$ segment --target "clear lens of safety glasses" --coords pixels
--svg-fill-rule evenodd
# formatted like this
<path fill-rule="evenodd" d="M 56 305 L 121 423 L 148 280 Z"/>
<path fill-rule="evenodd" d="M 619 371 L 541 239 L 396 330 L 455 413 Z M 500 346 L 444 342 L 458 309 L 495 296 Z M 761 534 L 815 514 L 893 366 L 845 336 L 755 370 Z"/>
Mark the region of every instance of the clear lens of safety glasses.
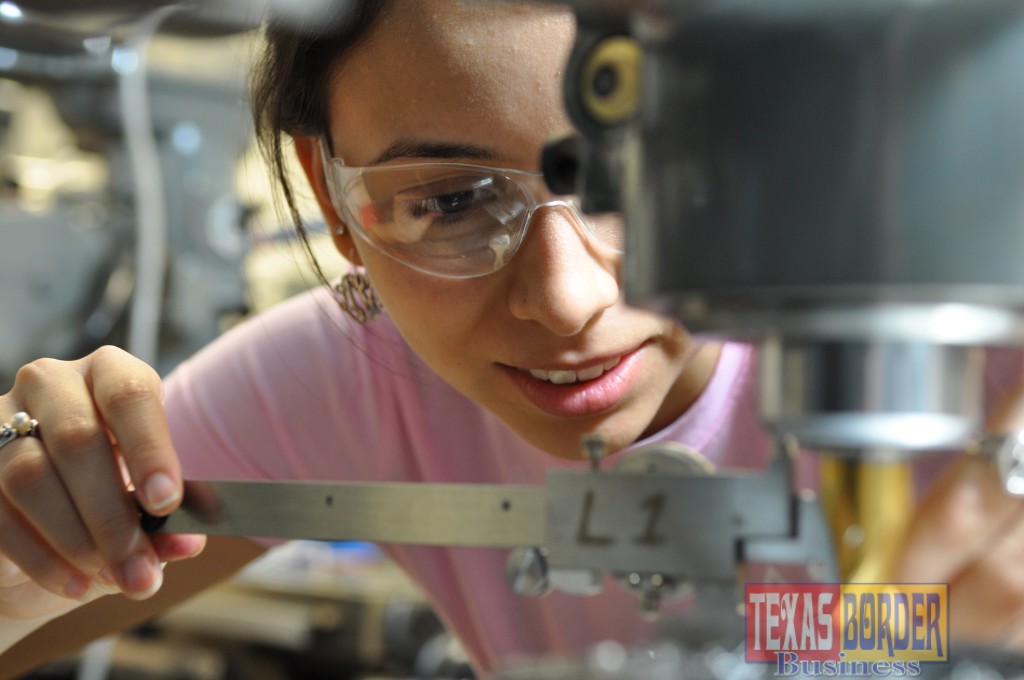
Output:
<path fill-rule="evenodd" d="M 444 277 L 463 278 L 482 276 L 500 269 L 514 256 L 522 242 L 533 214 L 539 207 L 566 206 L 581 221 L 587 234 L 594 237 L 604 247 L 620 253 L 625 242 L 621 218 L 612 215 L 584 216 L 568 201 L 539 202 L 534 196 L 545 195 L 543 179 L 539 173 L 454 163 L 423 163 L 365 168 L 347 167 L 338 159 L 333 159 L 325 165 L 332 202 L 343 218 L 363 237 L 382 252 L 400 262 L 423 272 Z"/>

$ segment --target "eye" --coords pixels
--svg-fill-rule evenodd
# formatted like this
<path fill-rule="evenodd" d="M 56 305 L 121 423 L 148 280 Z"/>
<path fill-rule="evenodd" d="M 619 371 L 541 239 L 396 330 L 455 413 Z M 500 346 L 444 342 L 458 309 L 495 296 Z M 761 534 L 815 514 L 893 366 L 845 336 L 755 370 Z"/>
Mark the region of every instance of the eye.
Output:
<path fill-rule="evenodd" d="M 496 201 L 500 196 L 499 187 L 492 176 L 462 175 L 434 179 L 410 190 L 403 192 L 407 213 L 414 220 L 428 219 L 446 222 L 467 216 Z"/>
<path fill-rule="evenodd" d="M 414 205 L 412 212 L 413 217 L 419 218 L 432 213 L 440 213 L 444 215 L 451 215 L 479 205 L 493 197 L 490 192 L 475 188 L 440 195 L 424 199 Z"/>
<path fill-rule="evenodd" d="M 394 243 L 431 242 L 437 246 L 465 252 L 485 243 L 497 232 L 506 231 L 508 227 L 523 211 L 523 200 L 516 191 L 516 185 L 500 175 L 450 166 L 437 166 L 426 169 L 417 168 L 416 175 L 399 190 L 392 194 L 387 212 L 389 217 L 387 230 L 379 232 L 379 237 Z"/>

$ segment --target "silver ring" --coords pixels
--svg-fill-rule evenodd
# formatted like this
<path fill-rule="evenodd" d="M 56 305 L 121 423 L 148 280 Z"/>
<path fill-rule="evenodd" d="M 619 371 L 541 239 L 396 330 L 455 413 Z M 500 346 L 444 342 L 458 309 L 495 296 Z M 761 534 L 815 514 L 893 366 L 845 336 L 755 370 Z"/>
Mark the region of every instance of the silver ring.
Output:
<path fill-rule="evenodd" d="M 22 411 L 16 413 L 11 417 L 10 422 L 5 422 L 0 425 L 0 448 L 20 437 L 39 437 L 38 432 L 39 424 L 37 420 L 30 417 L 28 413 Z"/>
<path fill-rule="evenodd" d="M 1004 488 L 1009 494 L 1017 496 L 1024 496 L 1024 428 L 1017 431 L 1005 434 L 986 434 L 977 443 L 975 452 L 987 459 L 997 472 L 1002 480 Z"/>

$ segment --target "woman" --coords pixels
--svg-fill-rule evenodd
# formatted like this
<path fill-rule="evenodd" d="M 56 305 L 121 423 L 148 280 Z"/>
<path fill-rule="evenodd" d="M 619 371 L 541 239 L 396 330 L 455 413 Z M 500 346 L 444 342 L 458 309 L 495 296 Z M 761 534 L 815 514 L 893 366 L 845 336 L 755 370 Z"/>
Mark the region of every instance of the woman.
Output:
<path fill-rule="evenodd" d="M 11 648 L 0 666 L 13 672 L 157 612 L 219 581 L 262 553 L 265 546 L 243 539 L 143 535 L 117 465 L 120 454 L 143 505 L 153 514 L 168 514 L 180 504 L 182 477 L 537 483 L 551 467 L 578 465 L 580 436 L 597 431 L 618 451 L 642 441 L 684 441 L 720 466 L 757 465 L 768 450 L 751 401 L 749 351 L 739 346 L 698 345 L 676 322 L 624 306 L 618 276 L 621 225 L 590 219 L 546 191 L 535 175 L 542 145 L 570 130 L 560 104 L 561 69 L 573 41 L 573 17 L 559 8 L 456 0 L 367 2 L 327 35 L 307 40 L 274 30 L 254 98 L 259 129 L 280 169 L 279 133 L 288 133 L 341 254 L 366 271 L 346 278 L 332 300 L 327 290 L 304 296 L 234 330 L 173 374 L 163 387 L 153 371 L 119 350 L 104 348 L 74 363 L 42 360 L 23 367 L 12 390 L 0 399 L 0 417 L 26 411 L 40 423 L 37 436 L 21 436 L 0 449 L 0 649 Z M 634 639 L 645 632 L 630 595 L 612 587 L 599 597 L 523 599 L 507 593 L 501 551 L 392 547 L 389 552 L 429 594 L 484 675 L 513 655 L 576 651 L 601 638 Z M 939 481 L 917 517 L 898 576 L 905 580 L 954 583 L 952 626 L 989 642 L 1010 633 L 1024 597 L 1024 568 L 1014 565 L 1024 536 L 1020 504 L 1000 493 L 998 482 L 985 466 L 966 459 Z M 1019 426 L 1024 420 L 1008 406 L 1000 423 Z M 378 298 L 386 313 L 373 320 Z"/>

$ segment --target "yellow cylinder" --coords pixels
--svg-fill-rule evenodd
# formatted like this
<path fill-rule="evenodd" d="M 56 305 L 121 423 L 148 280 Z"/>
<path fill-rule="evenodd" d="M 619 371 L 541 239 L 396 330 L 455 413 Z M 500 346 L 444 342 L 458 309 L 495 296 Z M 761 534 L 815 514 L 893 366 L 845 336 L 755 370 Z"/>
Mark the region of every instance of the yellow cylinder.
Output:
<path fill-rule="evenodd" d="M 580 92 L 585 111 L 596 121 L 605 125 L 614 125 L 624 121 L 634 114 L 639 106 L 641 90 L 641 76 L 643 53 L 641 46 L 635 39 L 625 36 L 611 36 L 598 43 L 583 65 L 580 75 Z"/>
<path fill-rule="evenodd" d="M 820 460 L 820 496 L 823 510 L 833 532 L 841 580 L 850 583 L 876 583 L 891 582 L 897 561 L 915 506 L 911 463 L 905 460 L 887 461 L 846 458 L 825 453 Z"/>

